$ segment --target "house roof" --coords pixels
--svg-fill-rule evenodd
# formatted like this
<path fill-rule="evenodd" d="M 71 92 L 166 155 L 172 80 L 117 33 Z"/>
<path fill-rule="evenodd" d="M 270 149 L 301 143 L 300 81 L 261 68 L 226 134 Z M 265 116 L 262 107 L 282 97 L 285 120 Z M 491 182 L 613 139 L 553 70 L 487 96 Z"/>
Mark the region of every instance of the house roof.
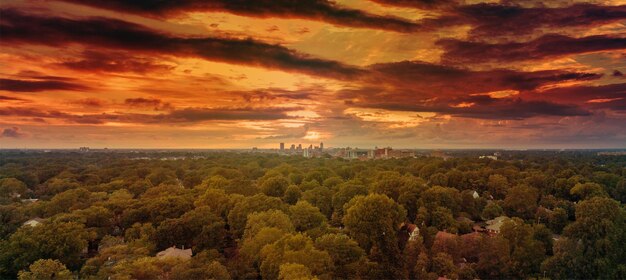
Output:
<path fill-rule="evenodd" d="M 487 227 L 486 225 L 486 229 L 494 231 L 500 231 L 500 228 L 505 220 L 509 218 L 505 216 L 500 216 L 491 220 L 486 221 Z"/>
<path fill-rule="evenodd" d="M 473 191 L 472 195 L 474 198 L 478 198 L 481 196 L 475 191 Z"/>
<path fill-rule="evenodd" d="M 410 233 L 414 232 L 417 228 L 418 229 L 417 225 L 413 224 L 408 224 L 407 227 L 407 231 Z"/>
<path fill-rule="evenodd" d="M 31 219 L 23 223 L 23 225 L 29 225 L 33 226 L 41 223 L 45 221 L 44 219 L 37 217 L 32 219 Z"/>
<path fill-rule="evenodd" d="M 157 253 L 156 257 L 163 259 L 161 258 L 169 258 L 169 257 L 185 259 L 190 259 L 192 255 L 192 249 L 180 249 L 173 246 L 174 247 L 167 248 L 167 249 Z"/>

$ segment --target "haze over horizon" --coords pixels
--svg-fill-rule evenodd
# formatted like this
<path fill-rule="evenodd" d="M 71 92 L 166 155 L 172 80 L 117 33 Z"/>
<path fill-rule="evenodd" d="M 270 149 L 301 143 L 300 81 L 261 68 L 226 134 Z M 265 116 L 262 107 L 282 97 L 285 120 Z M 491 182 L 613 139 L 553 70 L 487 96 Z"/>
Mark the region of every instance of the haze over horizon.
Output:
<path fill-rule="evenodd" d="M 7 0 L 0 3 L 0 95 L 0 149 L 27 148 L 76 148 L 84 145 L 94 148 L 277 148 L 279 142 L 308 145 L 323 142 L 328 147 L 381 147 L 433 149 L 501 148 L 506 149 L 557 149 L 626 148 L 626 5 L 621 1 L 479 1 L 319 0 L 293 1 L 134 1 L 106 0 L 23 1 Z"/>

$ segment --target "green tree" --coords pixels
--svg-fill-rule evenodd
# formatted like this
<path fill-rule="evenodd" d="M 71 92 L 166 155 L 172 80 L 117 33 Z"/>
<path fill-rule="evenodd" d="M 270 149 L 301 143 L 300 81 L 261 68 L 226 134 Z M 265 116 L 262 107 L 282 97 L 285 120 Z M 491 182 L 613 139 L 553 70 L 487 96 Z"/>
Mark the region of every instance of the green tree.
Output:
<path fill-rule="evenodd" d="M 509 187 L 509 184 L 507 178 L 499 174 L 493 174 L 495 175 L 490 175 L 488 180 L 487 187 L 488 190 L 495 199 L 503 199 L 505 196 Z"/>
<path fill-rule="evenodd" d="M 282 198 L 285 203 L 292 205 L 296 204 L 297 201 L 301 198 L 302 194 L 301 190 L 300 189 L 297 185 L 291 185 L 289 186 L 288 186 L 283 197 Z"/>
<path fill-rule="evenodd" d="M 285 234 L 290 233 L 282 229 L 271 227 L 262 227 L 256 234 L 252 236 L 248 236 L 242 241 L 241 250 L 242 255 L 245 257 L 245 261 L 250 261 L 247 263 L 252 263 L 258 260 L 262 248 L 277 241 L 282 238 Z"/>
<path fill-rule="evenodd" d="M 514 216 L 521 217 L 525 219 L 530 219 L 535 216 L 535 212 L 537 208 L 539 196 L 539 191 L 535 188 L 524 185 L 519 185 L 508 190 L 508 192 L 503 203 L 505 209 L 510 216 Z"/>
<path fill-rule="evenodd" d="M 493 201 L 489 201 L 483 210 L 481 216 L 483 219 L 488 220 L 501 216 L 505 213 L 504 212 L 500 205 Z"/>
<path fill-rule="evenodd" d="M 622 178 L 610 192 L 612 197 L 622 203 L 626 203 L 626 178 Z"/>
<path fill-rule="evenodd" d="M 437 274 L 441 276 L 445 276 L 452 279 L 457 278 L 457 269 L 455 265 L 451 256 L 445 253 L 437 253 L 432 257 L 431 264 L 431 270 Z"/>
<path fill-rule="evenodd" d="M 566 210 L 562 208 L 558 207 L 552 211 L 552 212 L 549 217 L 548 221 L 548 225 L 551 230 L 556 233 L 560 234 L 569 221 L 568 218 L 568 214 Z"/>
<path fill-rule="evenodd" d="M 236 201 L 222 189 L 208 188 L 194 203 L 195 206 L 198 207 L 206 206 L 210 208 L 214 214 L 221 217 L 226 218 L 230 210 L 233 208 Z"/>
<path fill-rule="evenodd" d="M 578 183 L 570 190 L 570 194 L 575 197 L 581 200 L 586 199 L 597 196 L 607 196 L 606 192 L 602 186 L 596 183 Z"/>
<path fill-rule="evenodd" d="M 434 186 L 426 190 L 422 193 L 421 201 L 421 205 L 426 206 L 429 210 L 433 210 L 438 207 L 443 207 L 451 210 L 454 216 L 460 209 L 460 205 L 461 199 L 459 191 L 457 189 L 445 187 L 438 186 Z"/>
<path fill-rule="evenodd" d="M 399 195 L 399 191 L 401 190 L 404 183 L 401 174 L 397 172 L 386 171 L 378 174 L 376 179 L 373 183 L 371 188 L 371 192 L 383 194 L 397 201 Z"/>
<path fill-rule="evenodd" d="M 247 220 L 245 229 L 244 234 L 244 239 L 254 237 L 258 232 L 267 227 L 276 228 L 286 233 L 294 232 L 294 226 L 289 216 L 282 211 L 278 210 L 268 210 L 261 212 L 255 212 L 249 215 Z"/>
<path fill-rule="evenodd" d="M 3 178 L 5 179 L 0 179 L 0 197 L 5 197 L 9 198 L 15 195 L 24 195 L 27 190 L 27 186 L 21 181 L 17 179 L 13 178 Z"/>
<path fill-rule="evenodd" d="M 399 229 L 401 224 L 406 218 L 406 211 L 403 207 L 384 195 L 378 194 L 371 194 L 367 196 L 359 196 L 354 198 L 347 205 L 346 214 L 343 219 L 344 224 L 351 237 L 355 239 L 365 251 L 369 251 L 375 246 L 380 252 L 381 260 L 385 277 L 392 278 L 404 277 L 404 273 L 400 258 L 400 250 L 397 239 L 396 233 Z"/>
<path fill-rule="evenodd" d="M 334 263 L 334 276 L 341 278 L 351 278 L 358 274 L 359 264 L 365 257 L 365 253 L 363 249 L 359 247 L 357 242 L 353 240 L 348 236 L 344 234 L 326 234 L 316 239 L 315 244 L 316 248 L 328 252 L 332 258 Z"/>
<path fill-rule="evenodd" d="M 250 197 L 247 197 L 236 203 L 233 209 L 228 213 L 228 224 L 230 225 L 231 229 L 237 236 L 241 236 L 243 234 L 249 213 L 260 212 L 273 209 L 280 210 L 286 212 L 287 208 L 281 199 L 267 196 L 262 194 L 258 194 Z"/>
<path fill-rule="evenodd" d="M 282 176 L 275 176 L 269 178 L 263 182 L 260 186 L 261 191 L 267 196 L 278 197 L 282 197 L 285 193 L 286 190 L 289 185 L 289 181 Z"/>
<path fill-rule="evenodd" d="M 168 183 L 172 183 L 177 184 L 176 179 L 177 177 L 174 171 L 170 169 L 164 168 L 157 168 L 152 171 L 146 178 L 151 184 L 153 186 L 157 186 L 161 184 Z"/>
<path fill-rule="evenodd" d="M 289 234 L 284 236 L 276 242 L 270 245 L 265 246 L 261 251 L 260 257 L 261 263 L 260 268 L 262 279 L 278 279 L 281 264 L 293 263 L 305 265 L 310 269 L 313 275 L 325 278 L 330 277 L 330 273 L 333 269 L 333 263 L 332 259 L 328 253 L 315 248 L 311 239 L 301 234 L 293 235 Z"/>
<path fill-rule="evenodd" d="M 509 247 L 510 261 L 508 267 L 513 275 L 520 278 L 527 278 L 533 276 L 538 276 L 540 268 L 541 262 L 546 259 L 546 249 L 542 243 L 534 238 L 534 231 L 533 227 L 524 223 L 524 221 L 518 218 L 513 218 L 505 221 L 501 227 L 500 235 L 508 240 Z"/>
<path fill-rule="evenodd" d="M 302 232 L 325 226 L 326 222 L 326 217 L 322 214 L 318 208 L 312 205 L 306 201 L 299 201 L 297 204 L 290 207 L 290 216 L 297 231 L 301 231 Z"/>
<path fill-rule="evenodd" d="M 280 265 L 278 280 L 307 280 L 318 279 L 312 276 L 310 269 L 305 266 L 301 264 L 295 263 L 288 263 Z"/>
<path fill-rule="evenodd" d="M 49 201 L 44 204 L 44 210 L 47 216 L 52 216 L 59 213 L 68 212 L 74 210 L 87 208 L 92 202 L 92 193 L 86 189 L 82 188 L 77 188 L 65 191 L 56 195 Z"/>
<path fill-rule="evenodd" d="M 510 247 L 508 243 L 508 240 L 499 236 L 489 238 L 483 238 L 481 241 L 481 249 L 479 253 L 479 260 L 476 264 L 476 268 L 475 269 L 480 278 L 485 279 L 500 279 L 511 278 L 508 274 L 508 265 L 510 261 Z"/>
<path fill-rule="evenodd" d="M 554 278 L 594 279 L 599 278 L 623 278 L 626 271 L 626 266 L 623 261 L 626 257 L 626 237 L 625 212 L 617 201 L 604 197 L 593 197 L 580 202 L 576 207 L 576 221 L 568 225 L 564 230 L 562 238 L 557 241 L 554 247 L 554 256 L 546 260 L 541 267 Z"/>
<path fill-rule="evenodd" d="M 206 207 L 200 207 L 186 213 L 179 218 L 166 220 L 158 226 L 154 235 L 157 249 L 162 250 L 172 246 L 193 248 L 197 251 L 210 248 L 221 249 L 226 235 L 225 223 L 220 217 L 216 216 L 210 208 Z"/>
<path fill-rule="evenodd" d="M 52 222 L 33 227 L 22 227 L 9 237 L 8 242 L 0 248 L 0 263 L 7 264 L 7 272 L 11 275 L 15 275 L 18 271 L 26 268 L 32 263 L 40 259 L 51 258 L 56 259 L 67 265 L 72 269 L 78 269 L 82 263 L 82 251 L 87 248 L 88 241 L 95 239 L 95 234 L 86 230 L 84 225 L 72 222 L 67 223 L 59 222 Z"/>
<path fill-rule="evenodd" d="M 332 204 L 332 199 L 333 193 L 327 187 L 320 186 L 311 190 L 305 191 L 302 196 L 302 200 L 304 200 L 310 203 L 319 209 L 326 217 L 330 217 L 333 211 Z"/>
<path fill-rule="evenodd" d="M 65 265 L 57 260 L 45 259 L 41 259 L 36 261 L 30 265 L 28 271 L 20 271 L 18 275 L 19 280 L 68 280 L 72 279 L 71 272 L 67 269 Z"/>
<path fill-rule="evenodd" d="M 333 194 L 332 199 L 332 204 L 334 209 L 333 216 L 333 223 L 339 225 L 341 224 L 341 220 L 344 214 L 343 211 L 343 206 L 347 203 L 354 197 L 358 195 L 367 195 L 368 193 L 367 188 L 364 186 L 359 184 L 355 184 L 351 182 L 347 182 L 339 185 L 337 191 Z"/>
<path fill-rule="evenodd" d="M 194 256 L 190 262 L 183 262 L 174 266 L 171 273 L 171 279 L 174 280 L 203 279 L 209 279 L 230 280 L 231 277 L 226 267 L 216 260 L 208 259 L 196 260 L 198 256 Z"/>
<path fill-rule="evenodd" d="M 141 280 L 164 279 L 168 279 L 169 275 L 172 275 L 173 269 L 184 261 L 178 258 L 167 258 L 161 259 L 153 257 L 143 257 L 132 261 L 118 263 L 111 269 L 111 274 L 107 276 L 113 279 L 134 279 Z"/>

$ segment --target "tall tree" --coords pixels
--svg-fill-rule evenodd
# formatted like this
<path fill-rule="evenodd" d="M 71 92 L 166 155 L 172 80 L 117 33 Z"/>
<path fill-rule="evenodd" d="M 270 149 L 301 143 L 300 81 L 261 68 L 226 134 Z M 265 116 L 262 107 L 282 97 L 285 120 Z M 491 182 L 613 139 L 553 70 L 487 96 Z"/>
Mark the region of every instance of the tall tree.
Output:
<path fill-rule="evenodd" d="M 371 194 L 367 196 L 360 196 L 356 197 L 348 203 L 346 213 L 343 219 L 343 222 L 351 236 L 359 243 L 361 247 L 368 251 L 375 247 L 380 252 L 381 262 L 384 267 L 384 273 L 386 277 L 391 278 L 405 277 L 405 272 L 402 263 L 396 233 L 399 229 L 402 222 L 406 220 L 406 210 L 387 196 L 379 194 Z"/>
<path fill-rule="evenodd" d="M 617 201 L 604 197 L 593 197 L 579 203 L 576 207 L 576 221 L 567 226 L 564 230 L 563 237 L 555 244 L 554 255 L 543 263 L 543 269 L 549 273 L 553 278 L 575 278 L 579 279 L 612 278 L 626 278 L 626 265 L 624 261 L 626 257 L 626 226 L 625 222 L 626 214 L 624 210 Z"/>

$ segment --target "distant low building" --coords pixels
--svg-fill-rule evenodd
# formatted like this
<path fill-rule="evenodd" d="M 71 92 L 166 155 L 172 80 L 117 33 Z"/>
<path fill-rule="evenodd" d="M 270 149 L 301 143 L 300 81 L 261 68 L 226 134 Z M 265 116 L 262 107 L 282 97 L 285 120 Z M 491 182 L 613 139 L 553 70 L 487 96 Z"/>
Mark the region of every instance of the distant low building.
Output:
<path fill-rule="evenodd" d="M 430 157 L 435 157 L 443 159 L 444 161 L 449 159 L 453 157 L 449 155 L 440 150 L 435 150 L 430 153 Z"/>
<path fill-rule="evenodd" d="M 496 152 L 491 155 L 482 155 L 478 157 L 481 159 L 487 159 L 498 160 L 498 158 L 501 154 L 498 152 Z"/>
<path fill-rule="evenodd" d="M 493 155 L 486 155 L 488 156 L 483 155 L 483 156 L 478 157 L 481 159 L 487 159 L 498 160 L 498 157 Z"/>
<path fill-rule="evenodd" d="M 165 250 L 161 251 L 156 254 L 156 257 L 160 259 L 169 258 L 179 258 L 185 260 L 190 259 L 192 256 L 192 249 L 180 249 L 173 246 Z"/>
<path fill-rule="evenodd" d="M 626 155 L 626 151 L 614 151 L 612 152 L 598 152 L 597 155 L 602 156 L 621 156 Z"/>
<path fill-rule="evenodd" d="M 410 157 L 415 157 L 415 153 L 413 151 L 405 150 L 395 150 L 390 147 L 380 148 L 376 147 L 373 151 L 373 157 L 377 159 L 401 158 Z"/>

